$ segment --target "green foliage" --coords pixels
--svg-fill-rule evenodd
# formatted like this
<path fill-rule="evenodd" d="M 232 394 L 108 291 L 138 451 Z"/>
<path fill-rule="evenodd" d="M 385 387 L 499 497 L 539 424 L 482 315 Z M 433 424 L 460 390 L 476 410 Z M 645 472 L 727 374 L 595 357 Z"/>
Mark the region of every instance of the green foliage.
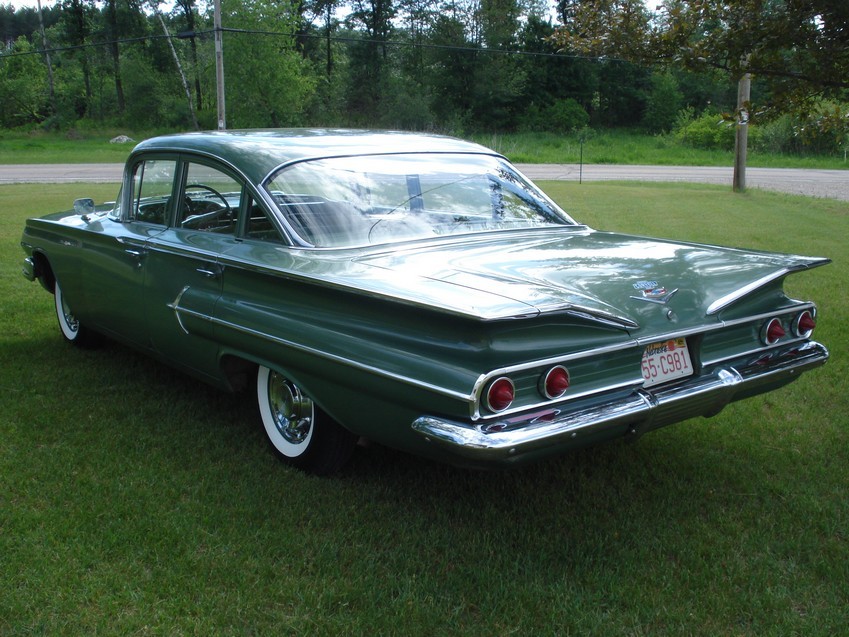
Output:
<path fill-rule="evenodd" d="M 17 39 L 7 55 L 0 54 L 0 127 L 13 127 L 38 121 L 45 116 L 48 106 L 48 100 L 46 80 L 47 74 L 46 68 L 40 58 L 34 55 L 26 55 L 34 50 L 31 44 L 22 36 Z"/>
<path fill-rule="evenodd" d="M 309 73 L 309 64 L 294 50 L 294 39 L 290 37 L 281 38 L 259 33 L 233 33 L 224 38 L 226 58 L 227 121 L 230 128 L 291 126 L 303 123 L 304 111 L 315 90 L 315 80 Z M 222 6 L 231 27 L 255 31 L 294 31 L 298 21 L 296 6 L 287 2 L 277 3 L 272 0 L 259 0 L 246 4 L 231 0 Z"/>
<path fill-rule="evenodd" d="M 166 78 L 159 73 L 153 72 L 147 60 L 132 51 L 124 56 L 123 69 L 128 79 L 125 83 L 126 107 L 126 117 L 140 128 L 152 128 L 157 126 L 170 127 L 186 127 L 189 119 L 185 100 L 179 100 L 180 93 L 171 90 Z"/>
<path fill-rule="evenodd" d="M 698 117 L 692 117 L 692 110 L 688 110 L 679 118 L 674 132 L 676 139 L 685 144 L 696 148 L 708 150 L 733 150 L 735 141 L 735 129 L 733 123 L 730 123 L 719 114 L 711 112 L 707 112 Z"/>
<path fill-rule="evenodd" d="M 672 125 L 683 104 L 697 112 L 734 110 L 736 91 L 726 52 L 691 65 L 696 48 L 708 54 L 719 40 L 737 35 L 736 22 L 727 21 L 755 0 L 661 2 L 659 13 L 638 0 L 563 0 L 557 4 L 565 28 L 555 28 L 541 3 L 512 0 L 479 0 L 441 4 L 428 0 L 250 0 L 224 0 L 224 60 L 228 127 L 315 125 L 419 129 L 464 134 L 525 131 L 564 135 L 589 123 L 598 131 L 628 128 L 664 135 L 673 127 L 685 142 L 703 148 L 730 149 L 725 133 L 699 122 L 688 131 Z M 145 2 L 66 0 L 44 11 L 48 46 L 59 48 L 52 55 L 55 100 L 49 100 L 44 59 L 30 43 L 15 44 L 27 56 L 0 56 L 0 128 L 37 127 L 59 132 L 82 128 L 193 128 L 182 81 L 161 24 Z M 171 40 L 186 76 L 201 128 L 217 128 L 216 85 L 211 12 L 194 0 L 182 0 L 162 16 L 170 35 L 196 33 L 195 37 Z M 804 42 L 828 45 L 839 67 L 842 17 L 824 0 L 817 0 L 819 29 L 786 51 L 777 34 L 786 34 L 787 10 L 808 18 L 810 6 L 771 2 L 769 12 L 742 13 L 739 20 L 759 33 L 770 19 L 774 28 L 752 60 L 770 61 L 766 53 L 778 51 L 799 68 L 812 68 L 802 58 L 822 58 L 823 50 L 805 51 Z M 762 147 L 758 145 L 758 127 L 750 128 L 751 148 L 798 153 L 832 153 L 845 146 L 845 109 L 800 116 L 770 126 Z M 23 32 L 29 42 L 40 42 L 34 9 L 0 9 L 0 29 L 6 42 Z M 753 80 L 753 111 L 787 93 L 795 80 L 764 73 Z M 587 38 L 603 57 L 596 59 L 573 55 Z M 830 66 L 821 79 L 839 87 L 844 80 L 832 78 Z M 603 159 L 616 162 L 619 154 L 608 149 Z M 838 29 L 826 34 L 826 23 Z"/>
<path fill-rule="evenodd" d="M 562 134 L 574 132 L 587 126 L 590 120 L 590 116 L 582 106 L 574 99 L 569 98 L 564 100 L 556 100 L 550 105 L 542 109 L 534 104 L 528 107 L 522 119 L 522 129 L 530 131 L 545 131 Z"/>
<path fill-rule="evenodd" d="M 804 113 L 784 114 L 760 126 L 761 134 L 756 147 L 772 153 L 813 154 L 822 155 L 840 153 L 849 147 L 849 103 L 819 101 L 812 104 L 811 108 Z"/>
<path fill-rule="evenodd" d="M 593 125 L 604 127 L 635 127 L 640 125 L 646 106 L 646 94 L 650 83 L 651 73 L 649 68 L 618 60 L 602 60 L 598 66 L 598 91 L 593 97 L 591 112 Z"/>
<path fill-rule="evenodd" d="M 568 50 L 584 54 L 617 58 L 648 66 L 673 64 L 680 68 L 703 72 L 713 69 L 723 70 L 732 83 L 748 71 L 759 77 L 769 89 L 771 102 L 802 106 L 808 98 L 826 93 L 838 97 L 849 88 L 849 14 L 845 2 L 833 0 L 766 2 L 762 0 L 728 0 L 721 2 L 698 0 L 665 0 L 649 8 L 639 0 L 563 0 L 560 5 L 565 18 L 555 37 L 556 41 Z"/>
<path fill-rule="evenodd" d="M 642 121 L 642 126 L 652 133 L 668 132 L 674 125 L 676 117 L 682 108 L 683 95 L 679 88 L 677 78 L 669 71 L 661 73 L 657 72 L 652 75 L 650 89 L 647 96 L 645 112 Z"/>

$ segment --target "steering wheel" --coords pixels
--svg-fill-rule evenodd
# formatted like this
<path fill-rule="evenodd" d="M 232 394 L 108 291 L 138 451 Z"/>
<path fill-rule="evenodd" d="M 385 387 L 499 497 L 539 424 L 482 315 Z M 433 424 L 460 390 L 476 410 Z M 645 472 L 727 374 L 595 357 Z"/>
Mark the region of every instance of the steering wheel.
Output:
<path fill-rule="evenodd" d="M 199 189 L 207 191 L 222 202 L 224 208 L 220 216 L 225 215 L 232 220 L 233 212 L 231 207 L 224 196 L 219 192 L 213 188 L 207 185 L 198 183 L 193 184 L 188 184 L 184 187 L 186 192 L 190 189 Z M 191 201 L 187 196 L 187 204 Z M 189 210 L 191 213 L 191 206 L 189 206 Z"/>

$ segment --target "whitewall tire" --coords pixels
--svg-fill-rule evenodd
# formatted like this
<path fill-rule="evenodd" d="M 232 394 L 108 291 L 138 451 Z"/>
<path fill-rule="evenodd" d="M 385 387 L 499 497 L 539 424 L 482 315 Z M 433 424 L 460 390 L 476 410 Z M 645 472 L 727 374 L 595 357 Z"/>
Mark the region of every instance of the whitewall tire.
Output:
<path fill-rule="evenodd" d="M 264 431 L 273 450 L 284 462 L 305 470 L 322 475 L 336 472 L 348 461 L 358 438 L 328 417 L 300 387 L 282 374 L 265 366 L 260 366 L 257 373 L 257 402 Z"/>

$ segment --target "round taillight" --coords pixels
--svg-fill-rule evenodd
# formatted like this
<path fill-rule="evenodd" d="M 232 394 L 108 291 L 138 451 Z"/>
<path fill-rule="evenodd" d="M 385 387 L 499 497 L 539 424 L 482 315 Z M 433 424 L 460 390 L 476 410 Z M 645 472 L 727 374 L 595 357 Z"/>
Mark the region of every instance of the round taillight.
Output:
<path fill-rule="evenodd" d="M 794 332 L 796 336 L 807 338 L 812 332 L 816 326 L 815 318 L 810 311 L 804 311 L 799 314 L 794 322 Z"/>
<path fill-rule="evenodd" d="M 549 399 L 553 399 L 561 397 L 570 386 L 570 377 L 567 369 L 562 366 L 555 366 L 548 371 L 543 379 L 542 388 L 542 392 L 545 397 Z"/>
<path fill-rule="evenodd" d="M 778 318 L 773 318 L 767 322 L 762 330 L 761 338 L 766 345 L 770 345 L 774 344 L 783 337 L 784 337 L 786 333 Z"/>
<path fill-rule="evenodd" d="M 513 402 L 515 395 L 515 390 L 513 382 L 508 377 L 500 377 L 492 382 L 487 390 L 486 399 L 487 405 L 490 410 L 494 412 L 500 412 L 506 410 Z"/>

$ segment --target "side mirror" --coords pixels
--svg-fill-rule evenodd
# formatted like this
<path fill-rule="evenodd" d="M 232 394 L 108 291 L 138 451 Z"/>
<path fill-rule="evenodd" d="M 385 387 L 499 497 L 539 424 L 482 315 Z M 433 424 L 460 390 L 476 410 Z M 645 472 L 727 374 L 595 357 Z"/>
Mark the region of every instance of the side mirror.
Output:
<path fill-rule="evenodd" d="M 95 211 L 95 207 L 94 200 L 90 198 L 81 198 L 75 200 L 73 206 L 74 211 L 78 214 L 90 214 Z"/>

